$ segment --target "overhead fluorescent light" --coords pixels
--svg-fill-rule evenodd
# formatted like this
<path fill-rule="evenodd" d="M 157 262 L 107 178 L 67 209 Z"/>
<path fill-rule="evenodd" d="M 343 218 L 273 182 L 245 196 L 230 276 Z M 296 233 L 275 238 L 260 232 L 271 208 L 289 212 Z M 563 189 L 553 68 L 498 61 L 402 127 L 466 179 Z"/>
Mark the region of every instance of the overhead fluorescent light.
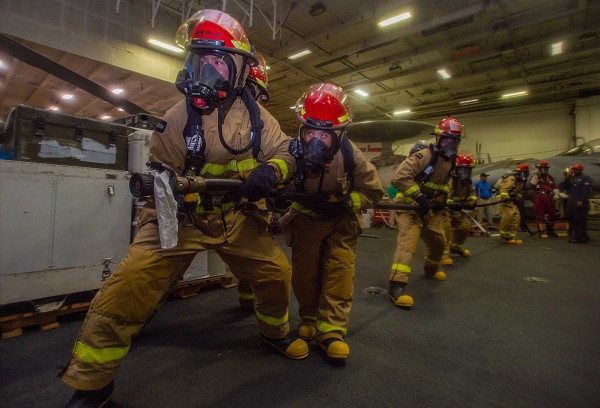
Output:
<path fill-rule="evenodd" d="M 444 79 L 448 79 L 452 77 L 446 69 L 440 69 L 436 72 Z"/>
<path fill-rule="evenodd" d="M 360 95 L 365 97 L 370 95 L 368 93 L 359 89 L 355 90 L 354 92 Z"/>
<path fill-rule="evenodd" d="M 409 109 L 404 109 L 406 110 L 402 110 L 393 112 L 394 115 L 398 115 L 410 113 L 412 111 Z"/>
<path fill-rule="evenodd" d="M 305 49 L 305 50 L 298 52 L 289 56 L 288 59 L 293 60 L 302 57 L 311 53 L 312 51 L 308 49 Z"/>
<path fill-rule="evenodd" d="M 184 50 L 180 48 L 160 41 L 153 39 L 149 39 L 148 42 L 149 43 L 154 45 L 168 50 L 173 52 L 180 53 L 184 52 Z"/>
<path fill-rule="evenodd" d="M 48 109 L 49 110 L 54 111 L 58 111 L 59 109 L 59 107 L 57 106 L 51 105 L 53 106 L 49 106 Z"/>
<path fill-rule="evenodd" d="M 296 107 L 297 106 L 293 105 L 288 108 L 290 109 L 296 109 Z"/>
<path fill-rule="evenodd" d="M 120 108 L 117 108 L 118 111 L 124 112 L 124 109 Z"/>
<path fill-rule="evenodd" d="M 116 88 L 112 90 L 113 93 L 118 95 L 122 93 L 123 91 L 124 93 L 124 90 L 120 88 Z"/>
<path fill-rule="evenodd" d="M 562 54 L 563 52 L 563 42 L 559 42 L 551 44 L 551 55 L 555 55 Z"/>
<path fill-rule="evenodd" d="M 101 118 L 102 120 L 106 120 L 111 119 L 111 116 L 107 115 L 103 115 Z"/>
<path fill-rule="evenodd" d="M 521 91 L 517 92 L 504 94 L 503 93 L 502 98 L 508 98 L 522 96 L 526 95 L 529 93 L 526 91 Z"/>
<path fill-rule="evenodd" d="M 378 23 L 378 26 L 383 27 L 405 20 L 411 17 L 412 17 L 411 13 L 407 12 L 401 14 L 382 21 Z"/>
<path fill-rule="evenodd" d="M 62 99 L 69 100 L 73 98 L 75 96 L 71 94 L 63 94 Z"/>
<path fill-rule="evenodd" d="M 470 99 L 472 100 L 468 100 L 460 101 L 459 104 L 467 104 L 474 103 L 479 101 L 479 99 Z"/>

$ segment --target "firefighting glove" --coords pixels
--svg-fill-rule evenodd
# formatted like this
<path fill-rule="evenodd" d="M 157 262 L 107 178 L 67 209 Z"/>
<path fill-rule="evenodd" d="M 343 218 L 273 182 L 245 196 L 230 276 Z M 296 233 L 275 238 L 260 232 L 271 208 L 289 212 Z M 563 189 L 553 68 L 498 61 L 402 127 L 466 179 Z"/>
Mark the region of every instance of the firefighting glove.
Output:
<path fill-rule="evenodd" d="M 427 215 L 431 207 L 430 203 L 426 196 L 426 195 L 421 193 L 417 196 L 414 199 L 418 206 L 417 213 L 422 217 Z"/>
<path fill-rule="evenodd" d="M 470 200 L 464 203 L 464 208 L 468 210 L 472 210 L 476 208 L 476 201 L 472 200 Z"/>
<path fill-rule="evenodd" d="M 262 163 L 254 169 L 244 183 L 241 189 L 241 197 L 245 198 L 249 201 L 253 202 L 273 195 L 278 191 L 275 186 L 276 180 L 275 170 L 269 165 L 265 163 Z"/>

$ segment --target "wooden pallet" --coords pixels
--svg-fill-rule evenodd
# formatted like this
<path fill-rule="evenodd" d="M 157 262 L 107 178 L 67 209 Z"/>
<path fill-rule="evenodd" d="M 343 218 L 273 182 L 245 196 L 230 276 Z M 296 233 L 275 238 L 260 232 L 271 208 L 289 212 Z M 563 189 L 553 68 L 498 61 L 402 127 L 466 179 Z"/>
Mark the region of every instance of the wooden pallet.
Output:
<path fill-rule="evenodd" d="M 56 302 L 50 302 L 34 307 L 32 311 L 27 307 L 22 305 L 23 312 L 10 312 L 0 317 L 0 330 L 2 339 L 10 338 L 22 335 L 23 327 L 38 326 L 43 331 L 54 329 L 60 326 L 58 318 L 63 315 L 86 311 L 89 307 L 92 299 L 70 303 L 68 303 L 68 296 L 60 302 L 61 305 L 53 310 L 50 304 Z"/>
<path fill-rule="evenodd" d="M 200 289 L 210 286 L 220 286 L 224 288 L 235 286 L 233 279 L 233 275 L 229 274 L 224 274 L 226 275 L 210 276 L 187 281 L 180 282 L 176 287 L 172 289 L 169 295 L 170 298 L 178 298 L 183 299 L 195 296 L 202 290 Z"/>
<path fill-rule="evenodd" d="M 23 332 L 23 328 L 37 326 L 43 331 L 54 329 L 60 326 L 59 317 L 65 315 L 87 311 L 97 290 L 66 295 L 59 297 L 48 298 L 35 301 L 19 303 L 0 307 L 0 338 L 5 339 L 20 336 Z M 235 283 L 231 274 L 221 275 L 180 282 L 168 295 L 169 299 L 177 298 L 184 299 L 198 295 L 201 289 L 209 286 L 232 287 Z"/>

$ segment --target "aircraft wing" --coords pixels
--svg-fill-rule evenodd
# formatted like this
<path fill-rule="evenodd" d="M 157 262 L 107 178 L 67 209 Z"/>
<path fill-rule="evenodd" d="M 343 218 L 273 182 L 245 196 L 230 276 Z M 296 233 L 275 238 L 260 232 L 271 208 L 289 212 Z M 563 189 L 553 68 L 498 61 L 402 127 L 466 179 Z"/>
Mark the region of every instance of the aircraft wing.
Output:
<path fill-rule="evenodd" d="M 429 133 L 433 132 L 435 126 L 423 122 L 404 120 L 373 120 L 375 121 L 352 122 L 346 127 L 348 138 L 354 142 L 364 143 L 365 142 L 393 142 L 399 140 L 412 138 L 416 139 L 422 134 L 428 138 L 430 137 Z"/>

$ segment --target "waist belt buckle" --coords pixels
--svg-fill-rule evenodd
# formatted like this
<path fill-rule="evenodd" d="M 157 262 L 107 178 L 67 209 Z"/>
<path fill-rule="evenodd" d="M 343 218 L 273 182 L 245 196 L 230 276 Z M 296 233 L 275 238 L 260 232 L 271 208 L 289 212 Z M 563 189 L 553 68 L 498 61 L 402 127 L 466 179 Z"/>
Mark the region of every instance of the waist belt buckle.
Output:
<path fill-rule="evenodd" d="M 212 199 L 212 204 L 215 205 L 220 206 L 223 204 L 225 196 L 214 196 L 213 194 Z"/>

